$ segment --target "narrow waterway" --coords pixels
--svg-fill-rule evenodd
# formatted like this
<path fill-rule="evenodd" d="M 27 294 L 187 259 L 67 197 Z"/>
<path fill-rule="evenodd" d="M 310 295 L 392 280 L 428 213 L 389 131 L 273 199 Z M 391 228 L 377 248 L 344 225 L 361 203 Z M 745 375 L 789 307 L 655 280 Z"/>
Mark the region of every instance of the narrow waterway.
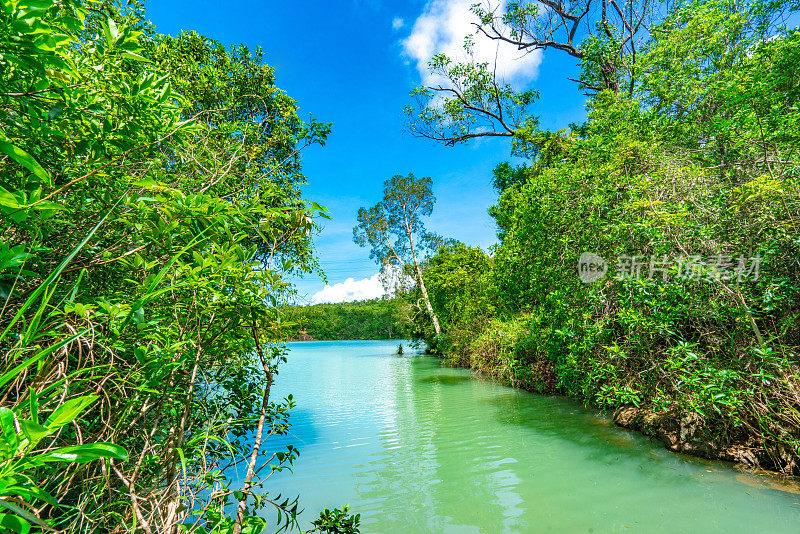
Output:
<path fill-rule="evenodd" d="M 269 488 L 300 497 L 307 525 L 318 509 L 348 503 L 362 515 L 362 532 L 409 533 L 579 532 L 800 533 L 800 495 L 786 491 L 775 477 L 743 473 L 726 464 L 708 462 L 670 453 L 657 443 L 611 425 L 607 418 L 565 399 L 533 395 L 472 377 L 468 371 L 441 367 L 438 360 L 406 350 L 403 356 L 395 354 L 398 342 L 355 341 L 294 343 L 272 391 L 276 397 L 292 393 L 298 404 L 291 417 L 291 435 L 269 442 L 271 451 L 291 442 L 302 451 L 293 473 L 281 473 L 270 480 Z"/>

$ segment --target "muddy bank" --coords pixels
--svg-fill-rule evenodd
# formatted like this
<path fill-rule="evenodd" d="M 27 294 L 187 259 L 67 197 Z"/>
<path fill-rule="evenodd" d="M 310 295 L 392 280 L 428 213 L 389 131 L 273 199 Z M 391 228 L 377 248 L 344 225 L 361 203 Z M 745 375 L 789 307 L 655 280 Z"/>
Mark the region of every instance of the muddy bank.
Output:
<path fill-rule="evenodd" d="M 301 331 L 295 336 L 288 339 L 289 342 L 310 341 L 318 341 L 306 332 L 305 331 Z"/>
<path fill-rule="evenodd" d="M 800 475 L 800 468 L 791 453 L 783 443 L 767 443 L 757 436 L 743 431 L 730 433 L 723 438 L 712 438 L 704 420 L 696 413 L 683 413 L 676 410 L 657 412 L 629 405 L 618 408 L 613 414 L 613 421 L 618 426 L 637 431 L 661 441 L 669 450 L 712 460 L 730 461 L 747 467 L 767 469 L 789 475 Z"/>

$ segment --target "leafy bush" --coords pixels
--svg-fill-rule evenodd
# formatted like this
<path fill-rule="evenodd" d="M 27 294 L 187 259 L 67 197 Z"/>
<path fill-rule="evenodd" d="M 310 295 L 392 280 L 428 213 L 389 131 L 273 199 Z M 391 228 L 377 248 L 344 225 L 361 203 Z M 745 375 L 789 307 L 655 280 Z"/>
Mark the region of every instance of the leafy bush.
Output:
<path fill-rule="evenodd" d="M 270 399 L 270 384 L 285 356 L 279 306 L 292 295 L 285 273 L 315 269 L 309 240 L 324 209 L 302 197 L 301 149 L 324 142 L 330 126 L 299 120 L 297 103 L 275 86 L 273 70 L 262 62 L 261 51 L 226 47 L 191 32 L 171 38 L 155 33 L 138 3 L 35 0 L 3 0 L 0 15 L 0 344 L 0 506 L 3 531 L 56 530 L 67 532 L 172 532 L 185 527 L 200 532 L 259 532 L 265 525 L 259 511 L 268 506 L 284 527 L 297 527 L 297 500 L 284 498 L 262 487 L 270 475 L 292 465 L 297 450 L 267 451 L 269 435 L 286 433 L 292 399 Z M 246 460 L 249 474 L 239 489 L 227 475 L 229 467 Z M 267 452 L 267 464 L 254 465 Z"/>

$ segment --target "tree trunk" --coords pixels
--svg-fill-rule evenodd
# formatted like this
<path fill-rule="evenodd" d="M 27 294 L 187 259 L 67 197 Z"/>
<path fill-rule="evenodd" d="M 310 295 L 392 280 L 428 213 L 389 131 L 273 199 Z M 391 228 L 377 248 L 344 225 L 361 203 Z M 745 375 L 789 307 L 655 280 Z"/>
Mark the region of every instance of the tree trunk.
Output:
<path fill-rule="evenodd" d="M 273 377 L 268 361 L 265 357 L 259 341 L 257 327 L 254 320 L 252 330 L 257 351 L 261 361 L 265 373 L 266 385 L 263 396 L 261 409 L 255 437 L 247 472 L 242 489 L 243 496 L 237 506 L 237 512 L 233 530 L 233 534 L 241 534 L 243 526 L 244 514 L 248 497 L 252 487 L 252 483 L 255 473 L 255 468 L 261 446 L 267 415 L 267 410 L 269 406 L 269 398 Z"/>
<path fill-rule="evenodd" d="M 433 323 L 435 331 L 437 336 L 441 334 L 441 330 L 438 319 L 433 309 L 424 283 L 422 274 L 421 269 L 415 260 L 415 268 L 417 272 L 419 286 L 421 291 L 423 295 L 423 299 L 425 303 L 427 310 Z"/>
<path fill-rule="evenodd" d="M 406 215 L 405 222 L 406 220 L 405 228 L 408 238 L 412 255 L 413 264 L 417 274 L 418 283 L 428 312 L 434 326 L 434 329 L 437 336 L 441 335 L 441 330 L 438 319 L 433 309 L 425 286 L 421 269 L 418 262 L 414 242 L 412 228 L 408 221 L 408 217 Z"/>

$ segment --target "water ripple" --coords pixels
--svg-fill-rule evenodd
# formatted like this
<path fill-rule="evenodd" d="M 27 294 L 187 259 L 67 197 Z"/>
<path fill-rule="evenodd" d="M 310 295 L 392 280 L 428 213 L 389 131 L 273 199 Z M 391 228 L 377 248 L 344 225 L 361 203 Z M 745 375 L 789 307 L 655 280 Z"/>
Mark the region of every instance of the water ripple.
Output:
<path fill-rule="evenodd" d="M 278 397 L 293 393 L 298 407 L 291 416 L 291 434 L 268 441 L 266 449 L 277 450 L 291 442 L 302 450 L 293 473 L 280 473 L 269 482 L 285 494 L 300 494 L 308 525 L 318 509 L 349 503 L 362 515 L 363 532 L 554 532 L 623 532 L 631 528 L 644 532 L 797 532 L 800 519 L 797 497 L 759 484 L 744 485 L 735 478 L 745 476 L 717 463 L 711 473 L 707 463 L 678 456 L 643 438 L 611 426 L 606 419 L 565 399 L 531 395 L 472 378 L 467 371 L 443 368 L 433 358 L 395 355 L 396 342 L 324 342 L 293 344 L 289 361 L 278 377 L 273 392 Z"/>

